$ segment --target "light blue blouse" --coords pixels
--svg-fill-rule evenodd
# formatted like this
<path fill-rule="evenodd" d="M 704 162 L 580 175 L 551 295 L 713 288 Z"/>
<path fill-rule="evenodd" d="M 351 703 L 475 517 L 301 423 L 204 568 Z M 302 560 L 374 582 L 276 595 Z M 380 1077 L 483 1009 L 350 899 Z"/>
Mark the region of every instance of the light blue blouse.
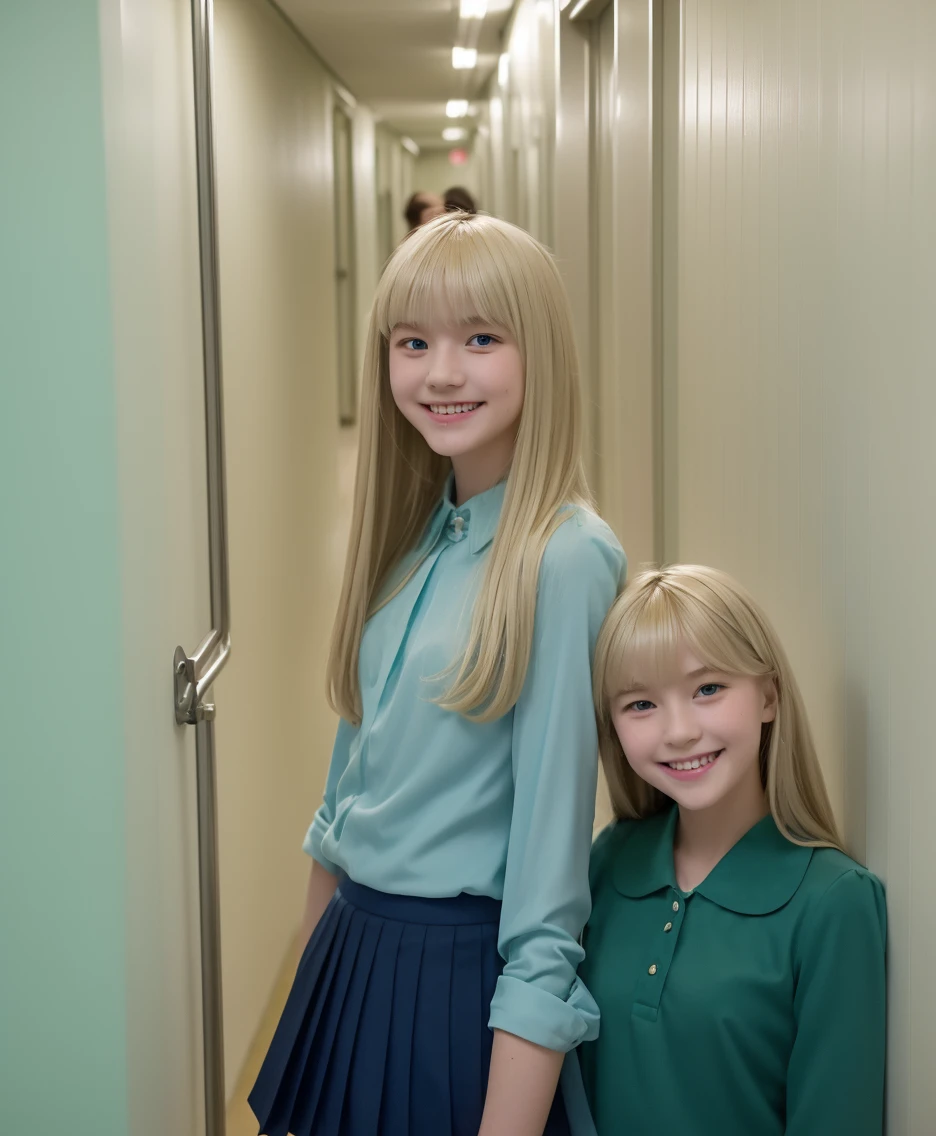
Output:
<path fill-rule="evenodd" d="M 478 724 L 429 700 L 446 689 L 441 675 L 465 647 L 474 599 L 500 515 L 504 492 L 503 483 L 455 508 L 447 490 L 409 564 L 420 564 L 403 589 L 368 620 L 362 639 L 359 664 L 363 714 L 360 727 L 340 722 L 322 803 L 307 834 L 304 849 L 330 871 L 384 892 L 431 897 L 477 894 L 503 900 L 498 949 L 506 962 L 491 1005 L 490 1025 L 560 1052 L 597 1036 L 598 1010 L 575 971 L 584 954 L 578 939 L 590 910 L 588 870 L 597 776 L 597 742 L 591 690 L 591 663 L 598 631 L 625 575 L 625 555 L 609 527 L 592 512 L 577 507 L 549 540 L 540 569 L 532 654 L 523 692 L 514 708 L 496 721 Z"/>

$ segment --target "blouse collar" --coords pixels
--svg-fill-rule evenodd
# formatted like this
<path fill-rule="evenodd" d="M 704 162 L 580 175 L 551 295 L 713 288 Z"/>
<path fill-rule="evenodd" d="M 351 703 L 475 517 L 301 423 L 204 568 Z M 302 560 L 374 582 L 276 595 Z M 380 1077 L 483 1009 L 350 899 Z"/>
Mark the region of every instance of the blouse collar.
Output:
<path fill-rule="evenodd" d="M 470 553 L 476 554 L 485 549 L 492 541 L 499 523 L 506 489 L 506 480 L 502 480 L 491 488 L 469 499 L 459 506 L 454 505 L 454 472 L 450 472 L 445 484 L 443 495 L 430 523 L 429 537 L 433 545 L 444 532 L 454 542 L 467 538 Z"/>
<path fill-rule="evenodd" d="M 797 891 L 811 860 L 813 849 L 794 844 L 783 836 L 769 813 L 750 829 L 729 851 L 694 891 L 722 907 L 741 914 L 764 915 L 785 905 Z M 673 843 L 679 809 L 674 805 L 660 814 L 634 824 L 634 831 L 623 844 L 615 865 L 614 885 L 624 896 L 638 898 L 666 888 L 678 889 L 673 858 Z"/>

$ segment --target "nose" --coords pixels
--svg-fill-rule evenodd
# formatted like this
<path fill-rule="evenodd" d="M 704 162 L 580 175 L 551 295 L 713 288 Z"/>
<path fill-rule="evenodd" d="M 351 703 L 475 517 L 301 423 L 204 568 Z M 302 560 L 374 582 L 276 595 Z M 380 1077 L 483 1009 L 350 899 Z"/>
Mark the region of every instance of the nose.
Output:
<path fill-rule="evenodd" d="M 437 344 L 431 352 L 427 380 L 427 384 L 431 389 L 439 391 L 457 389 L 464 385 L 465 379 L 460 360 L 460 354 L 455 346 L 444 342 Z"/>
<path fill-rule="evenodd" d="M 664 740 L 667 745 L 675 749 L 684 748 L 698 741 L 702 733 L 701 728 L 691 708 L 687 706 L 677 705 L 667 708 L 664 724 Z"/>

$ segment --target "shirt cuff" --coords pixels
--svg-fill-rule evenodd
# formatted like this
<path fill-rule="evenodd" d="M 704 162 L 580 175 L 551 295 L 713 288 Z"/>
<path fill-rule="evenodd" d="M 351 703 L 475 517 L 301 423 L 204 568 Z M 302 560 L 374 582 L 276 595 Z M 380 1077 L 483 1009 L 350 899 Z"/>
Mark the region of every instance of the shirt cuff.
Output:
<path fill-rule="evenodd" d="M 498 979 L 491 1005 L 489 1027 L 513 1034 L 531 1042 L 559 1052 L 567 1052 L 584 1041 L 594 1041 L 598 1038 L 599 1012 L 596 1002 L 577 976 L 568 995 L 564 1000 L 533 984 L 502 974 Z"/>
<path fill-rule="evenodd" d="M 313 858 L 333 875 L 338 876 L 342 875 L 342 869 L 332 861 L 327 858 L 322 851 L 322 841 L 326 831 L 324 824 L 316 817 L 308 830 L 302 846 L 305 853 Z"/>

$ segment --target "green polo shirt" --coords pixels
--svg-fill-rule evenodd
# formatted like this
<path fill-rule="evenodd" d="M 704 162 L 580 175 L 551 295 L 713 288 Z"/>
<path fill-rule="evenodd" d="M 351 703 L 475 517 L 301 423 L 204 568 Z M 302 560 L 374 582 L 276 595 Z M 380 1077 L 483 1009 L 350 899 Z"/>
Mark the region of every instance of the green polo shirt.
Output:
<path fill-rule="evenodd" d="M 882 1136 L 885 1044 L 885 901 L 882 885 L 874 875 L 837 850 L 801 848 L 786 840 L 768 815 L 741 839 L 697 888 L 687 893 L 677 888 L 673 860 L 673 840 L 678 812 L 675 807 L 644 821 L 620 821 L 601 832 L 592 851 L 593 912 L 585 933 L 586 958 L 578 971 L 601 1008 L 600 1037 L 581 1046 L 582 1074 L 599 1136 Z"/>

